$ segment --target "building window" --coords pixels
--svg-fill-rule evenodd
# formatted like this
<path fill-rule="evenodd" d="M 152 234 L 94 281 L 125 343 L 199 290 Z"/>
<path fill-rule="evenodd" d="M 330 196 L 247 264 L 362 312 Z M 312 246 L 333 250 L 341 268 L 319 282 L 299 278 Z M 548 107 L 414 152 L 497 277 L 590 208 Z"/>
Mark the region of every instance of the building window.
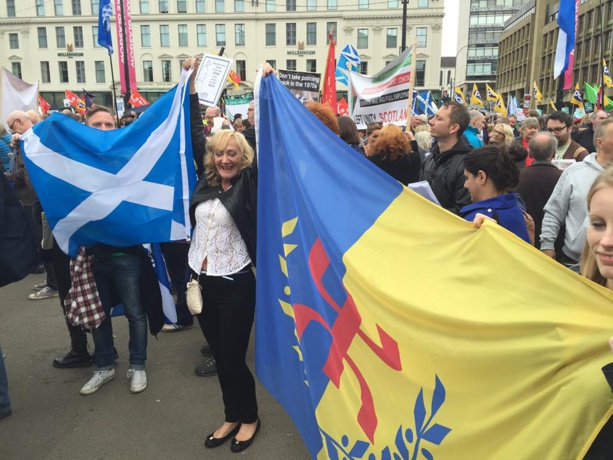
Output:
<path fill-rule="evenodd" d="M 297 61 L 294 59 L 290 59 L 286 61 L 286 70 L 291 71 L 295 71 L 297 70 L 296 63 Z"/>
<path fill-rule="evenodd" d="M 368 62 L 361 62 L 359 65 L 359 67 L 358 72 L 363 75 L 367 75 L 368 73 Z"/>
<path fill-rule="evenodd" d="M 187 47 L 188 45 L 188 28 L 186 24 L 179 24 L 178 27 L 178 32 L 179 46 L 182 47 Z"/>
<path fill-rule="evenodd" d="M 39 27 L 37 28 L 38 34 L 38 44 L 39 48 L 47 48 L 48 46 L 47 38 L 46 27 Z"/>
<path fill-rule="evenodd" d="M 56 40 L 57 48 L 66 48 L 65 33 L 64 27 L 56 27 Z"/>
<path fill-rule="evenodd" d="M 65 61 L 60 61 L 58 62 L 59 66 L 59 75 L 60 83 L 67 83 L 69 82 L 68 69 L 68 63 Z"/>
<path fill-rule="evenodd" d="M 368 9 L 369 7 L 369 0 L 358 0 L 358 5 L 359 9 Z"/>
<path fill-rule="evenodd" d="M 11 68 L 12 73 L 18 78 L 21 79 L 22 77 L 21 67 L 21 63 L 19 62 L 13 62 Z"/>
<path fill-rule="evenodd" d="M 275 6 L 275 0 L 265 0 L 265 11 L 268 12 L 274 12 L 276 7 Z"/>
<path fill-rule="evenodd" d="M 276 68 L 276 60 L 274 60 L 266 59 L 266 63 L 267 62 L 272 66 L 270 67 Z"/>
<path fill-rule="evenodd" d="M 16 16 L 15 9 L 15 0 L 7 0 L 7 16 L 10 17 L 14 17 Z"/>
<path fill-rule="evenodd" d="M 177 0 L 177 12 L 180 13 L 187 13 L 187 1 L 185 0 Z"/>
<path fill-rule="evenodd" d="M 415 82 L 415 86 L 423 87 L 425 84 L 425 79 L 426 61 L 424 60 L 416 60 L 416 69 Z"/>
<path fill-rule="evenodd" d="M 388 8 L 392 9 L 394 8 L 398 8 L 399 4 L 398 0 L 388 0 Z"/>
<path fill-rule="evenodd" d="M 41 82 L 44 83 L 50 83 L 51 79 L 50 74 L 50 66 L 48 61 L 41 61 L 40 63 L 41 75 Z"/>
<path fill-rule="evenodd" d="M 97 16 L 99 15 L 99 0 L 91 0 L 91 7 L 92 15 Z"/>
<path fill-rule="evenodd" d="M 418 0 L 418 7 L 423 8 L 427 8 L 429 5 L 429 0 Z M 511 6 L 510 4 L 509 6 Z"/>
<path fill-rule="evenodd" d="M 195 4 L 196 8 L 196 13 L 204 13 L 205 11 L 205 0 L 196 0 Z"/>
<path fill-rule="evenodd" d="M 295 46 L 296 44 L 296 23 L 286 23 L 286 46 Z"/>
<path fill-rule="evenodd" d="M 77 26 L 73 27 L 74 40 L 74 44 L 75 48 L 82 48 L 84 47 L 84 43 L 83 30 L 82 26 Z"/>
<path fill-rule="evenodd" d="M 45 0 L 36 0 L 36 12 L 37 16 L 45 16 L 45 10 L 44 6 Z"/>
<path fill-rule="evenodd" d="M 169 27 L 168 25 L 160 25 L 160 46 L 163 47 L 168 47 L 170 46 Z"/>
<path fill-rule="evenodd" d="M 368 29 L 358 29 L 357 34 L 357 48 L 360 49 L 367 49 L 368 47 Z"/>
<path fill-rule="evenodd" d="M 309 45 L 316 45 L 317 27 L 317 23 L 313 22 L 309 22 L 308 24 L 307 22 L 307 33 L 306 44 Z"/>
<path fill-rule="evenodd" d="M 85 83 L 86 81 L 85 69 L 85 65 L 84 61 L 75 61 L 76 69 L 77 83 Z"/>
<path fill-rule="evenodd" d="M 197 46 L 200 47 L 205 47 L 207 46 L 206 33 L 206 25 L 200 24 L 196 25 L 197 31 Z"/>
<path fill-rule="evenodd" d="M 327 22 L 326 33 L 326 44 L 329 45 L 330 39 L 330 34 L 332 34 L 334 40 L 335 39 L 336 41 L 337 33 L 337 22 Z"/>
<path fill-rule="evenodd" d="M 317 72 L 317 63 L 316 59 L 307 59 L 306 62 L 306 71 L 309 72 L 313 72 L 313 73 Z"/>
<path fill-rule="evenodd" d="M 226 33 L 225 24 L 216 24 L 216 46 L 218 47 L 222 46 L 226 46 Z"/>
<path fill-rule="evenodd" d="M 163 60 L 161 61 L 162 67 L 162 81 L 165 82 L 171 82 L 171 61 L 169 60 Z"/>
<path fill-rule="evenodd" d="M 104 61 L 95 61 L 95 63 L 96 83 L 105 83 L 105 66 Z"/>
<path fill-rule="evenodd" d="M 168 0 L 159 0 L 158 4 L 159 6 L 159 12 L 162 13 L 167 13 L 169 12 L 168 5 Z M 146 60 L 145 62 L 147 62 Z"/>
<path fill-rule="evenodd" d="M 397 40 L 398 30 L 395 28 L 389 28 L 387 29 L 386 42 L 386 48 L 395 48 L 399 45 L 397 45 Z"/>
<path fill-rule="evenodd" d="M 141 46 L 144 47 L 151 47 L 151 35 L 150 26 L 148 25 L 142 25 L 140 26 L 141 38 Z"/>
<path fill-rule="evenodd" d="M 426 47 L 427 45 L 427 28 L 425 27 L 417 27 L 416 29 L 417 43 L 417 47 L 422 48 Z"/>
<path fill-rule="evenodd" d="M 241 81 L 245 81 L 247 79 L 246 72 L 246 61 L 244 60 L 236 60 L 236 72 L 239 76 L 241 80 Z"/>
<path fill-rule="evenodd" d="M 144 61 L 143 62 L 143 80 L 146 82 L 153 82 L 153 68 L 152 61 L 146 60 Z"/>
<path fill-rule="evenodd" d="M 149 14 L 149 0 L 141 0 L 139 1 L 140 9 L 140 13 L 143 14 Z"/>
<path fill-rule="evenodd" d="M 268 23 L 266 24 L 265 25 L 265 42 L 266 46 L 276 46 L 276 24 L 272 23 Z"/>
<path fill-rule="evenodd" d="M 17 33 L 9 33 L 9 43 L 10 49 L 19 49 L 19 37 Z"/>
<path fill-rule="evenodd" d="M 296 0 L 286 0 L 286 11 L 296 11 Z"/>
<path fill-rule="evenodd" d="M 226 12 L 225 11 L 225 1 L 223 0 L 215 0 L 215 12 L 220 13 Z"/>
<path fill-rule="evenodd" d="M 307 0 L 307 10 L 309 11 L 313 11 L 317 10 L 317 0 Z"/>
<path fill-rule="evenodd" d="M 235 46 L 245 46 L 245 24 L 235 24 Z"/>
<path fill-rule="evenodd" d="M 63 16 L 63 0 L 54 0 L 54 10 L 55 16 Z"/>
<path fill-rule="evenodd" d="M 100 48 L 100 46 L 98 43 L 98 26 L 92 26 L 92 33 L 93 43 L 94 48 Z"/>
<path fill-rule="evenodd" d="M 237 12 L 244 12 L 244 0 L 235 0 L 234 3 L 234 11 Z"/>
<path fill-rule="evenodd" d="M 74 16 L 78 16 L 82 14 L 81 9 L 81 0 L 72 0 L 72 12 Z"/>
<path fill-rule="evenodd" d="M 327 9 L 330 10 L 337 10 L 338 4 L 338 0 L 327 0 Z"/>

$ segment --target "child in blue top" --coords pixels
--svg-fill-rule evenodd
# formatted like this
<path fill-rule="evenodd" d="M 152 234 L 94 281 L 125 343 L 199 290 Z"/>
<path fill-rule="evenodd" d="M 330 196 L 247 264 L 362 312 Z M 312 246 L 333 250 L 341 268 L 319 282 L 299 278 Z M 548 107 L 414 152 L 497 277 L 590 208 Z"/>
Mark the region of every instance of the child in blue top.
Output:
<path fill-rule="evenodd" d="M 489 145 L 473 150 L 464 160 L 465 188 L 469 191 L 472 203 L 462 208 L 459 214 L 466 220 L 473 221 L 477 214 L 482 214 L 497 221 L 498 224 L 530 243 L 530 240 L 523 211 L 519 204 L 517 195 L 509 190 L 517 186 L 519 179 L 519 169 L 505 146 Z"/>

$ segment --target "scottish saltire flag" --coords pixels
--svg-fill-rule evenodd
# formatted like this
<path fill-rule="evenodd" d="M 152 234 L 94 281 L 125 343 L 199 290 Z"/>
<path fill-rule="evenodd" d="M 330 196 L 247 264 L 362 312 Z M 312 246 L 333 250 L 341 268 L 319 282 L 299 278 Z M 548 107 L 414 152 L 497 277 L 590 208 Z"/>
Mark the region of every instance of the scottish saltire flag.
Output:
<path fill-rule="evenodd" d="M 613 413 L 613 396 L 599 368 L 611 360 L 607 342 L 613 328 L 613 293 L 571 272 L 501 227 L 488 222 L 480 229 L 413 193 L 351 149 L 307 111 L 275 77 L 265 77 L 257 85 L 256 121 L 259 130 L 258 271 L 256 318 L 256 365 L 259 378 L 292 416 L 313 459 L 579 459 L 602 422 Z"/>
<path fill-rule="evenodd" d="M 349 85 L 349 71 L 355 72 L 361 62 L 358 51 L 351 45 L 347 44 L 340 53 L 335 73 L 336 81 L 347 86 Z"/>
<path fill-rule="evenodd" d="M 159 286 L 162 299 L 162 307 L 164 315 L 170 323 L 177 323 L 177 317 L 175 305 L 173 297 L 171 293 L 171 281 L 167 269 L 164 257 L 159 242 L 144 246 L 149 250 L 154 268 L 158 281 Z"/>
<path fill-rule="evenodd" d="M 577 3 L 573 0 L 560 0 L 559 5 L 557 20 L 559 27 L 559 31 L 555 57 L 553 77 L 556 78 L 568 69 L 570 56 L 575 46 L 576 18 L 576 7 Z"/>
<path fill-rule="evenodd" d="M 113 53 L 111 29 L 110 18 L 112 16 L 113 12 L 110 0 L 100 0 L 99 6 L 98 35 L 97 41 L 100 46 L 107 48 L 109 55 Z"/>
<path fill-rule="evenodd" d="M 189 235 L 190 227 L 188 212 L 190 194 L 196 182 L 189 127 L 188 72 L 184 72 L 178 85 L 169 91 L 128 127 L 111 131 L 103 131 L 85 126 L 61 114 L 54 114 L 22 136 L 22 149 L 27 168 L 59 247 L 68 254 L 75 255 L 79 246 L 100 243 L 122 247 L 143 243 L 183 240 Z"/>
<path fill-rule="evenodd" d="M 419 107 L 422 113 L 428 115 L 434 115 L 438 109 L 435 104 L 432 96 L 431 91 L 423 91 L 417 94 L 416 98 L 419 103 Z"/>

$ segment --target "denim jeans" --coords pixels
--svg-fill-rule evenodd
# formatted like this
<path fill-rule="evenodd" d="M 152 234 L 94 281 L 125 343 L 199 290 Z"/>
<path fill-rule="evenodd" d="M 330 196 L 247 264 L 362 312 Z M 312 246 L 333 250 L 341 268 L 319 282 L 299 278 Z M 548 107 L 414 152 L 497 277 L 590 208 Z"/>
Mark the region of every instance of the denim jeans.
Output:
<path fill-rule="evenodd" d="M 4 355 L 0 346 L 0 414 L 3 414 L 11 410 L 10 400 L 8 396 L 8 382 L 6 370 L 4 362 Z"/>
<path fill-rule="evenodd" d="M 120 301 L 124 306 L 129 325 L 129 341 L 130 367 L 136 370 L 141 370 L 145 368 L 147 341 L 147 318 L 141 300 L 141 255 L 127 254 L 100 261 L 94 262 L 93 272 L 106 316 L 105 320 L 92 333 L 95 345 L 94 357 L 96 365 L 99 370 L 113 369 L 114 355 L 114 347 L 112 326 L 110 313 L 113 303 L 112 288 L 116 291 Z"/>

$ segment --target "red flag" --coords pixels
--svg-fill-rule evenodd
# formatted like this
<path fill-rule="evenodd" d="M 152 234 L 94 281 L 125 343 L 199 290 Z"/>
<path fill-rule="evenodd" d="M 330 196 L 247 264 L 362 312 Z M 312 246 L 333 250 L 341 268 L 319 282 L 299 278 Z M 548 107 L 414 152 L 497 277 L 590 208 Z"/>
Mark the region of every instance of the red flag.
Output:
<path fill-rule="evenodd" d="M 338 101 L 337 108 L 337 113 L 342 116 L 347 116 L 349 115 L 348 104 L 344 97 Z"/>
<path fill-rule="evenodd" d="M 141 107 L 139 106 L 149 105 L 149 103 L 143 96 L 139 94 L 137 90 L 133 90 L 132 89 L 131 94 L 129 101 L 130 104 L 135 107 Z"/>
<path fill-rule="evenodd" d="M 41 111 L 44 115 L 50 109 L 50 105 L 39 93 L 38 98 L 38 100 Z"/>
<path fill-rule="evenodd" d="M 337 115 L 338 113 L 336 91 L 336 81 L 335 74 L 336 70 L 335 51 L 335 46 L 336 42 L 333 38 L 333 32 L 331 32 L 329 36 L 329 48 L 323 86 L 322 103 L 330 106 Z"/>
<path fill-rule="evenodd" d="M 239 83 L 241 82 L 241 78 L 240 77 L 237 73 L 232 70 L 230 70 L 228 77 L 227 76 L 228 81 L 232 82 L 237 90 L 239 89 Z"/>
<path fill-rule="evenodd" d="M 84 101 L 76 95 L 76 94 L 69 90 L 65 90 L 65 98 L 69 100 L 69 105 L 75 107 L 76 107 L 78 113 L 81 114 L 85 114 L 86 112 L 86 107 Z"/>

